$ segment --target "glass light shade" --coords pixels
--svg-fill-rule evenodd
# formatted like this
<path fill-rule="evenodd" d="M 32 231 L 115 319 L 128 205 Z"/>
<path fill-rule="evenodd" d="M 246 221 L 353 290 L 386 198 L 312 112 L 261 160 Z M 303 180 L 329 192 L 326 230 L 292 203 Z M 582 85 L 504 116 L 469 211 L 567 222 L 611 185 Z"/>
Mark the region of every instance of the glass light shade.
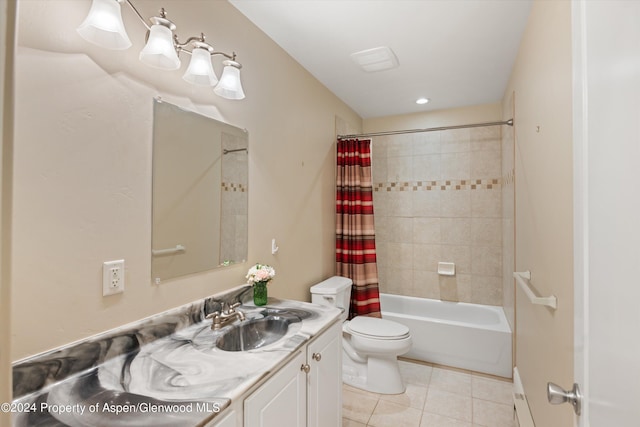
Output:
<path fill-rule="evenodd" d="M 140 53 L 139 58 L 143 63 L 152 67 L 167 70 L 177 70 L 180 66 L 180 62 L 173 41 L 173 34 L 171 30 L 165 26 L 157 24 L 151 26 L 148 40 L 146 45 Z"/>
<path fill-rule="evenodd" d="M 204 48 L 193 48 L 192 53 L 191 60 L 187 69 L 183 77 L 184 80 L 190 83 L 198 85 L 214 86 L 218 83 L 218 79 L 213 69 L 211 61 L 211 56 L 208 50 Z"/>
<path fill-rule="evenodd" d="M 223 70 L 223 73 L 218 84 L 214 89 L 215 93 L 223 98 L 240 100 L 246 98 L 241 84 L 239 64 L 234 61 L 226 60 L 222 62 L 225 66 Z"/>
<path fill-rule="evenodd" d="M 107 49 L 122 50 L 129 48 L 132 44 L 125 30 L 122 18 L 120 3 L 115 0 L 93 0 L 89 13 L 81 25 L 77 28 L 77 32 L 86 40 L 92 43 Z"/>

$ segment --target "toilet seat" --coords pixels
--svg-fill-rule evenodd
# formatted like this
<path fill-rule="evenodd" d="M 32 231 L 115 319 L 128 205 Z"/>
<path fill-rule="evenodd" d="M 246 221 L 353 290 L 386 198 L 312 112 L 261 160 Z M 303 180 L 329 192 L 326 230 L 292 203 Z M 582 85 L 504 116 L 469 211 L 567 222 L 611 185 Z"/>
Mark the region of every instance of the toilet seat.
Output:
<path fill-rule="evenodd" d="M 360 316 L 354 318 L 350 321 L 345 323 L 346 332 L 363 337 L 380 340 L 399 340 L 409 338 L 409 328 L 403 324 L 379 318 Z"/>

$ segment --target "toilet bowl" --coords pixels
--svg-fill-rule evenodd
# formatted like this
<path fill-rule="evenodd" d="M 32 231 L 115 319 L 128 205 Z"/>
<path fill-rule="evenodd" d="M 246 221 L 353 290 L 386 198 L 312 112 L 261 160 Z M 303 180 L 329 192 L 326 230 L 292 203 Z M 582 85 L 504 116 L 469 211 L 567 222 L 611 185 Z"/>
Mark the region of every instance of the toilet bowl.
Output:
<path fill-rule="evenodd" d="M 312 303 L 337 307 L 343 309 L 341 320 L 343 321 L 343 351 L 342 372 L 343 382 L 354 387 L 381 394 L 397 394 L 402 393 L 406 390 L 400 373 L 397 357 L 409 351 L 412 343 L 408 328 L 404 325 L 391 321 L 373 317 L 359 316 L 347 321 L 351 296 L 352 280 L 344 277 L 335 276 L 311 287 Z"/>

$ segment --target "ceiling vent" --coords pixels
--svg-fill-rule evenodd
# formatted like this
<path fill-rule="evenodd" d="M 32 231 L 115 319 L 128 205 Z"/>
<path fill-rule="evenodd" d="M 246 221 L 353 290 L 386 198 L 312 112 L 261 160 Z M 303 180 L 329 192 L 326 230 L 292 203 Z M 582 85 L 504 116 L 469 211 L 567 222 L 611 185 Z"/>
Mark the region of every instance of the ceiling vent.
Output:
<path fill-rule="evenodd" d="M 398 67 L 399 63 L 397 57 L 391 49 L 387 47 L 376 47 L 378 48 L 369 49 L 354 53 L 350 55 L 354 62 L 360 66 L 365 72 L 373 72 L 382 71 Z"/>

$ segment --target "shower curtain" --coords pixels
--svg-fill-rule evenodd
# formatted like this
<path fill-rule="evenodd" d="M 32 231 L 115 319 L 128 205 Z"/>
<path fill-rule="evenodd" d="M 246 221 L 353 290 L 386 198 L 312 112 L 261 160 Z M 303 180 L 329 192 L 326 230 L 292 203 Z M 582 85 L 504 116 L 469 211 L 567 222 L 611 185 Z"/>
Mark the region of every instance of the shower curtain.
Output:
<path fill-rule="evenodd" d="M 353 282 L 349 318 L 361 315 L 381 317 L 380 309 L 374 228 L 371 167 L 371 140 L 346 139 L 337 141 L 336 244 L 336 264 L 337 275 L 350 278 Z"/>

